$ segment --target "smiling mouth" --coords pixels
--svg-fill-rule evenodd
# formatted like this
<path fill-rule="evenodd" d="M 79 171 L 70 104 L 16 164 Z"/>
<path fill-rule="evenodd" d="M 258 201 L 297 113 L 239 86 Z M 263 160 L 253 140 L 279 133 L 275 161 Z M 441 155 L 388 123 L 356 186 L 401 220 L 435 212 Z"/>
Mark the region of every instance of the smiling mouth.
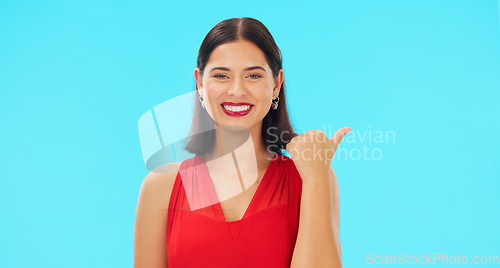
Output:
<path fill-rule="evenodd" d="M 227 105 L 221 104 L 224 110 L 232 112 L 242 112 L 250 110 L 250 108 L 254 105 Z"/>
<path fill-rule="evenodd" d="M 227 104 L 221 104 L 221 108 L 226 115 L 233 117 L 239 117 L 247 115 L 253 109 L 251 108 L 255 105 L 248 104 L 244 105 L 232 105 L 225 103 Z"/>

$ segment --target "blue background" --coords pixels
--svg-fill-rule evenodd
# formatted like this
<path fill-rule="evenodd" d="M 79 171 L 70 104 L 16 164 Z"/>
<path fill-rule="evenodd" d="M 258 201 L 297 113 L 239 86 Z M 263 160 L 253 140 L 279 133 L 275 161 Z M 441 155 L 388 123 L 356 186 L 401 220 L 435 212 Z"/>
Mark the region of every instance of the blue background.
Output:
<path fill-rule="evenodd" d="M 407 0 L 359 0 L 355 1 L 249 1 L 184 2 L 145 1 L 0 1 L 0 205 L 0 267 L 132 267 L 133 233 L 135 210 L 140 185 L 147 172 L 142 158 L 137 126 L 139 116 L 157 104 L 194 89 L 193 72 L 199 47 L 204 37 L 215 24 L 226 18 L 248 16 L 261 20 L 270 30 L 282 52 L 290 112 L 295 127 L 301 132 L 311 129 L 333 131 L 343 126 L 352 126 L 353 142 L 343 142 L 339 148 L 352 152 L 364 147 L 382 152 L 382 159 L 337 159 L 333 162 L 339 181 L 341 200 L 341 239 L 344 267 L 368 267 L 366 254 L 386 256 L 402 253 L 412 256 L 439 253 L 449 256 L 500 256 L 499 137 L 500 57 L 499 2 L 491 0 Z M 395 138 L 379 143 L 358 138 L 376 131 L 395 133 Z"/>

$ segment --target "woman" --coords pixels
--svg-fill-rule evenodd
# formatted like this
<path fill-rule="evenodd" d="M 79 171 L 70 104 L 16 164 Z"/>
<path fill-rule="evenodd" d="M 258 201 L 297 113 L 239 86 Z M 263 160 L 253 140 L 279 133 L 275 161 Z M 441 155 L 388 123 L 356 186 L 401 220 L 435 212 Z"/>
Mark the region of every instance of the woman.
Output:
<path fill-rule="evenodd" d="M 166 174 L 153 171 L 146 176 L 141 187 L 137 206 L 134 237 L 134 267 L 188 267 L 342 267 L 339 234 L 339 196 L 337 178 L 330 164 L 336 149 L 343 136 L 352 129 L 348 127 L 340 128 L 330 140 L 319 130 L 310 130 L 298 136 L 292 129 L 286 106 L 281 54 L 267 28 L 257 20 L 245 17 L 225 20 L 216 25 L 207 35 L 201 45 L 194 74 L 196 82 L 196 95 L 190 139 L 185 148 L 196 156 L 181 162 L 176 173 Z M 290 158 L 282 154 L 283 148 L 290 152 Z"/>

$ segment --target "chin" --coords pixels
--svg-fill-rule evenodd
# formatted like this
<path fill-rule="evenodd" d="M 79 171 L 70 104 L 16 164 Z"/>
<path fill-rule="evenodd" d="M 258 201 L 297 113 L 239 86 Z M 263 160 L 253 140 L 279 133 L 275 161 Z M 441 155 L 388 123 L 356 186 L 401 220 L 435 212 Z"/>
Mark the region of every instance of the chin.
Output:
<path fill-rule="evenodd" d="M 245 133 L 245 132 L 249 133 L 249 128 L 246 126 L 242 126 L 231 124 L 217 124 L 222 128 L 224 128 L 224 130 L 237 133 Z"/>

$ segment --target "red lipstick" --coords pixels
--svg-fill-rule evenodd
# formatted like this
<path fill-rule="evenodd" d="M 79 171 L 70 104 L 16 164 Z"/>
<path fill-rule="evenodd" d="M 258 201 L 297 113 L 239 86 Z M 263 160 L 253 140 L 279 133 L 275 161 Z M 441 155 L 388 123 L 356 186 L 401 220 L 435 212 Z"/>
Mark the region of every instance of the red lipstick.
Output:
<path fill-rule="evenodd" d="M 234 103 L 236 102 L 224 102 L 222 103 L 221 104 L 221 108 L 227 115 L 235 117 L 238 117 L 246 115 L 250 112 L 253 106 L 252 104 L 244 102 Z M 237 111 L 239 112 L 227 110 L 224 107 L 224 105 L 229 106 L 250 106 L 247 110 Z"/>

